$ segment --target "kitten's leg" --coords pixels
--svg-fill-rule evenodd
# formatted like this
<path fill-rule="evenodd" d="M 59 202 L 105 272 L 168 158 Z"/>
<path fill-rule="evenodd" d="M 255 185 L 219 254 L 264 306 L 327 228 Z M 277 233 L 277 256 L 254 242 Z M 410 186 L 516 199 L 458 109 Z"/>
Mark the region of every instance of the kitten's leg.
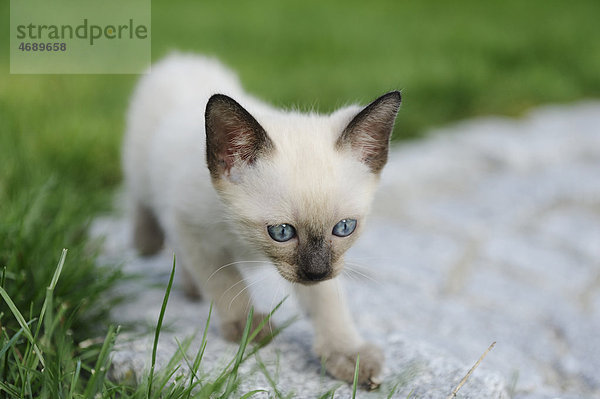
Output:
<path fill-rule="evenodd" d="M 364 341 L 358 333 L 346 304 L 340 284 L 339 279 L 333 279 L 310 286 L 295 285 L 301 303 L 311 318 L 315 329 L 315 340 L 314 347 L 317 354 L 324 360 L 327 371 L 335 377 L 349 382 L 353 381 L 357 354 L 360 354 L 359 369 L 359 384 L 378 385 L 378 376 L 383 365 L 384 359 L 383 353 L 378 347 Z"/>
<path fill-rule="evenodd" d="M 134 244 L 139 253 L 144 256 L 154 254 L 159 251 L 162 247 L 164 239 L 164 234 L 153 212 L 147 207 L 138 202 L 135 206 L 134 221 Z"/>
<path fill-rule="evenodd" d="M 180 278 L 183 290 L 190 299 L 198 301 L 202 299 L 202 295 L 200 289 L 198 285 L 195 281 L 193 274 L 185 267 L 178 268 L 181 273 L 181 278 Z"/>
<path fill-rule="evenodd" d="M 242 337 L 246 323 L 249 310 L 252 304 L 249 292 L 241 274 L 235 265 L 227 266 L 234 260 L 228 250 L 219 243 L 214 243 L 214 233 L 200 227 L 194 227 L 184 223 L 178 223 L 176 238 L 178 264 L 181 264 L 199 287 L 202 293 L 212 300 L 220 319 L 221 329 L 225 338 L 231 341 L 239 341 Z M 255 311 L 252 323 L 253 330 L 264 319 L 265 315 Z M 270 327 L 267 323 L 256 338 L 260 340 L 270 334 Z"/>

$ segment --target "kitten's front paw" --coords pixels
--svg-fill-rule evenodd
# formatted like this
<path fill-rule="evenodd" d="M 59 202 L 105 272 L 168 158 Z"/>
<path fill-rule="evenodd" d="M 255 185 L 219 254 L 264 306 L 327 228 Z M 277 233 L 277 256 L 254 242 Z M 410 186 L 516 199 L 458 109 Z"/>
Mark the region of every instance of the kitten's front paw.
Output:
<path fill-rule="evenodd" d="M 227 340 L 234 342 L 238 342 L 242 339 L 247 320 L 246 318 L 238 320 L 230 321 L 226 321 L 221 324 L 221 329 L 224 336 Z M 273 322 L 267 321 L 254 340 L 254 342 L 259 342 L 265 338 L 270 337 L 275 329 Z M 250 333 L 251 334 L 268 315 L 260 313 L 254 313 Z"/>
<path fill-rule="evenodd" d="M 384 355 L 380 348 L 370 343 L 365 343 L 356 351 L 334 351 L 324 356 L 326 370 L 334 377 L 349 382 L 353 382 L 354 378 L 357 354 L 360 354 L 359 363 L 358 384 L 365 385 L 370 389 L 375 389 L 380 385 L 381 381 L 379 377 L 384 361 Z"/>

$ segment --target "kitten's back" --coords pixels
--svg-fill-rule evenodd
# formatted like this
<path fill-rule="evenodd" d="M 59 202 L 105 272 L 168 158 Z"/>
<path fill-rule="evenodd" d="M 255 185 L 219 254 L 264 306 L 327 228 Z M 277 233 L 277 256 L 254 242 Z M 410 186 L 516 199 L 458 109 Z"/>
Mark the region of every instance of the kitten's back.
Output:
<path fill-rule="evenodd" d="M 165 120 L 168 120 L 170 115 L 191 106 L 197 109 L 198 117 L 203 117 L 203 111 L 211 94 L 224 91 L 234 94 L 242 92 L 237 76 L 215 59 L 194 55 L 174 53 L 153 66 L 150 72 L 141 79 L 136 88 L 129 107 L 122 159 L 124 167 L 125 179 L 133 197 L 140 199 L 152 199 L 151 186 L 149 172 L 153 161 L 151 155 L 156 136 Z M 173 131 L 173 136 L 178 133 Z"/>

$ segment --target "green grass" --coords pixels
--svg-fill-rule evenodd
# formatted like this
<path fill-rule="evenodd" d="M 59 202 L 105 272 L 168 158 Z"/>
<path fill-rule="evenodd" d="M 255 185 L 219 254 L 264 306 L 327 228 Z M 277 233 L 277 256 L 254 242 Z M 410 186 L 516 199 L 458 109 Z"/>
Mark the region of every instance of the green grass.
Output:
<path fill-rule="evenodd" d="M 115 384 L 106 377 L 110 366 L 110 355 L 120 328 L 110 326 L 101 345 L 79 353 L 73 340 L 68 338 L 69 322 L 64 321 L 59 299 L 55 297 L 57 284 L 63 272 L 67 251 L 64 250 L 46 291 L 46 295 L 39 314 L 27 321 L 4 287 L 0 286 L 0 296 L 11 312 L 3 316 L 13 317 L 20 326 L 13 334 L 3 327 L 0 338 L 0 397 L 9 399 L 28 398 L 104 398 L 169 399 L 250 397 L 265 390 L 254 390 L 244 393 L 239 390 L 239 367 L 285 328 L 288 322 L 276 329 L 267 337 L 257 342 L 256 336 L 284 302 L 279 303 L 255 329 L 251 331 L 253 308 L 249 313 L 239 348 L 234 358 L 213 377 L 200 374 L 200 366 L 207 343 L 207 333 L 212 311 L 211 305 L 199 351 L 191 363 L 187 356 L 191 339 L 179 344 L 179 350 L 164 367 L 155 370 L 157 348 L 175 272 L 175 260 L 173 265 L 155 330 L 150 370 L 139 383 L 127 384 Z M 188 370 L 181 372 L 181 361 L 187 364 Z M 265 367 L 260 360 L 264 374 L 269 375 Z"/>
<path fill-rule="evenodd" d="M 354 0 L 335 2 L 262 0 L 251 2 L 214 2 L 187 0 L 152 2 L 152 55 L 155 61 L 174 48 L 216 55 L 238 71 L 247 90 L 275 104 L 328 111 L 353 100 L 365 102 L 390 89 L 403 89 L 403 104 L 395 133 L 395 139 L 417 138 L 432 127 L 463 118 L 488 114 L 519 115 L 534 106 L 546 103 L 562 103 L 600 96 L 600 39 L 597 27 L 600 2 L 591 0 L 567 3 L 549 0 L 480 2 L 475 0 L 446 2 L 440 0 L 363 2 Z M 6 356 L 16 356 L 40 373 L 27 331 L 40 332 L 39 344 L 47 363 L 42 381 L 63 381 L 64 397 L 79 397 L 91 379 L 89 372 L 105 354 L 101 346 L 81 347 L 80 342 L 105 336 L 109 348 L 115 333 L 105 315 L 112 304 L 104 293 L 123 277 L 115 265 L 97 266 L 85 232 L 97 212 L 110 211 L 110 199 L 121 178 L 119 152 L 126 106 L 137 77 L 130 75 L 8 75 L 7 28 L 0 38 L 0 284 L 23 317 L 20 324 L 4 299 L 0 301 L 0 347 L 10 341 L 12 349 L 3 353 L 0 381 L 6 382 L 9 375 L 20 378 L 23 369 L 8 365 Z M 69 248 L 69 255 L 48 303 L 48 289 L 62 248 Z M 44 391 L 50 398 L 59 392 L 40 381 L 36 392 L 18 392 L 34 398 Z M 8 0 L 0 3 L 1 26 L 9 26 Z M 45 303 L 45 325 L 39 321 Z M 122 388 L 112 387 L 109 393 Z"/>

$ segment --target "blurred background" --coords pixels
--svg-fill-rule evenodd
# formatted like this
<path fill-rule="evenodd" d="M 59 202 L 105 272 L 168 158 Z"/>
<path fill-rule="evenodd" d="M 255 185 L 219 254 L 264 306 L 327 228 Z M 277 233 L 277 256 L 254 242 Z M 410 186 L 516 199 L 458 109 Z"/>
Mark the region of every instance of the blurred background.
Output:
<path fill-rule="evenodd" d="M 152 60 L 158 60 L 174 49 L 214 55 L 238 72 L 247 91 L 275 105 L 328 112 L 348 102 L 366 102 L 391 89 L 402 89 L 403 102 L 393 139 L 399 144 L 423 136 L 430 128 L 462 119 L 491 114 L 519 116 L 539 104 L 564 103 L 600 97 L 600 37 L 598 27 L 600 4 L 597 0 L 559 1 L 545 0 L 484 2 L 472 0 L 450 2 L 439 0 L 403 1 L 293 1 L 259 0 L 250 2 L 152 1 Z M 62 247 L 71 251 L 57 294 L 71 304 L 74 337 L 84 339 L 93 321 L 103 320 L 102 294 L 120 274 L 116 268 L 93 268 L 95 254 L 85 250 L 87 224 L 100 212 L 111 209 L 111 197 L 121 180 L 119 152 L 127 104 L 138 75 L 10 75 L 8 53 L 9 1 L 0 2 L 0 19 L 3 27 L 0 58 L 0 268 L 4 269 L 2 282 L 16 304 L 24 309 L 39 307 Z M 10 326 L 14 321 L 0 318 L 1 323 Z"/>

